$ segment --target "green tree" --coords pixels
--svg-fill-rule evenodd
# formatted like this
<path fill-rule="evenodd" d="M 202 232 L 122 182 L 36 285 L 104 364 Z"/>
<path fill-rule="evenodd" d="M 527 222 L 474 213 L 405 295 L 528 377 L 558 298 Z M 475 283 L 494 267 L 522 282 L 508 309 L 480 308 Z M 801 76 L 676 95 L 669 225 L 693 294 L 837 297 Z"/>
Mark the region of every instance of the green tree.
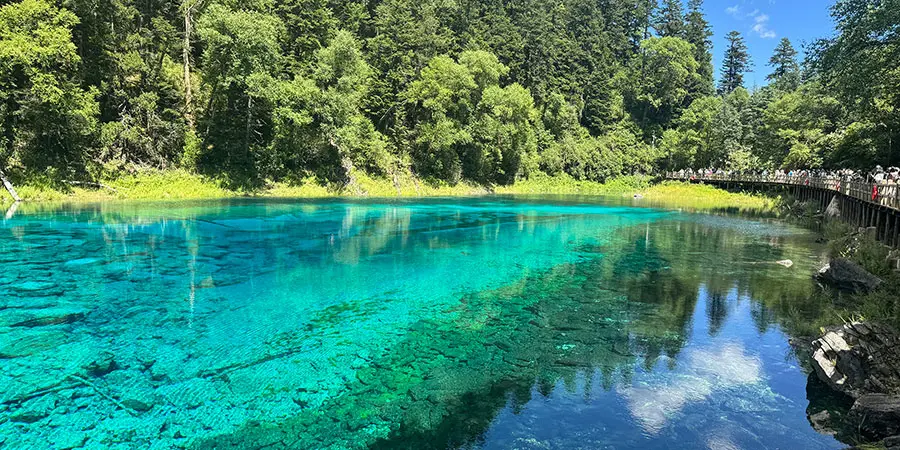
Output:
<path fill-rule="evenodd" d="M 314 173 L 325 179 L 347 184 L 353 184 L 354 172 L 358 169 L 377 175 L 387 172 L 391 162 L 385 137 L 377 131 L 364 112 L 365 97 L 371 84 L 372 69 L 364 59 L 360 44 L 352 34 L 346 31 L 338 31 L 328 46 L 316 51 L 310 77 L 297 75 L 290 81 L 275 80 L 269 74 L 256 72 L 249 81 L 252 96 L 267 101 L 271 108 L 274 127 L 270 153 L 273 158 L 274 172 L 293 177 Z"/>
<path fill-rule="evenodd" d="M 533 170 L 536 166 L 541 120 L 530 91 L 517 84 L 501 87 L 499 82 L 510 71 L 492 53 L 481 51 L 464 51 L 456 61 L 446 56 L 435 57 L 422 72 L 420 78 L 412 83 L 404 95 L 410 107 L 411 122 L 415 122 L 415 161 L 418 172 L 455 182 L 463 178 L 483 182 L 509 183 Z"/>
<path fill-rule="evenodd" d="M 677 116 L 685 105 L 688 94 L 688 87 L 695 83 L 699 77 L 698 72 L 699 67 L 693 56 L 692 46 L 681 38 L 667 37 L 660 38 L 654 37 L 644 41 L 641 46 L 642 55 L 634 60 L 624 89 L 629 89 L 635 117 L 644 128 L 652 134 L 659 132 Z"/>
<path fill-rule="evenodd" d="M 376 131 L 372 123 L 363 113 L 364 101 L 370 85 L 372 70 L 364 58 L 359 44 L 353 35 L 345 30 L 337 33 L 330 45 L 317 53 L 313 77 L 321 92 L 321 99 L 316 111 L 320 131 L 343 171 L 339 176 L 348 181 L 354 168 L 358 167 L 377 174 L 384 172 L 389 163 L 385 138 Z"/>
<path fill-rule="evenodd" d="M 470 128 L 473 144 L 468 154 L 464 155 L 464 170 L 468 177 L 474 180 L 509 184 L 535 170 L 538 150 L 538 134 L 540 119 L 530 92 L 516 83 L 501 89 L 496 83 L 484 89 L 478 105 L 477 113 Z"/>
<path fill-rule="evenodd" d="M 613 80 L 617 68 L 614 59 L 601 5 L 593 0 L 573 0 L 569 10 L 568 29 L 571 40 L 577 44 L 576 57 L 572 65 L 575 69 L 565 76 L 574 79 L 570 83 L 574 88 L 565 93 L 570 100 L 582 103 L 581 123 L 594 133 L 601 133 L 608 130 L 610 126 L 620 119 L 617 108 L 617 95 Z M 547 102 L 547 95 L 540 97 L 541 102 Z"/>
<path fill-rule="evenodd" d="M 456 9 L 454 4 L 438 0 L 415 1 L 411 0 L 385 0 L 377 4 L 373 20 L 374 34 L 368 40 L 366 46 L 369 52 L 369 60 L 375 72 L 370 95 L 367 102 L 373 118 L 380 129 L 402 137 L 410 125 L 403 122 L 401 93 L 405 92 L 418 75 L 434 57 L 448 53 L 456 44 L 456 37 L 450 28 L 449 23 Z"/>
<path fill-rule="evenodd" d="M 764 126 L 763 133 L 760 137 L 760 155 L 776 167 L 793 168 L 819 167 L 832 152 L 837 142 L 837 128 L 841 115 L 841 106 L 837 100 L 821 92 L 816 84 L 809 84 L 798 90 L 784 94 L 769 104 L 764 113 Z"/>
<path fill-rule="evenodd" d="M 313 59 L 316 51 L 324 47 L 329 41 L 338 28 L 338 21 L 329 5 L 328 0 L 287 0 L 275 2 L 275 12 L 283 22 L 286 30 L 286 43 L 285 47 L 289 67 L 294 65 L 293 72 L 303 72 Z"/>
<path fill-rule="evenodd" d="M 0 6 L 0 124 L 2 131 L 0 138 L 0 163 L 11 161 L 23 168 L 41 170 L 51 167 L 61 176 L 81 176 L 91 163 L 97 128 L 98 105 L 96 101 L 97 90 L 80 88 L 77 77 L 81 61 L 72 39 L 72 30 L 78 21 L 74 14 L 43 0 L 24 0 Z"/>
<path fill-rule="evenodd" d="M 748 112 L 750 111 L 751 99 L 749 92 L 740 86 L 724 98 L 720 110 L 713 119 L 712 136 L 712 151 L 705 159 L 699 162 L 704 166 L 725 167 L 742 170 L 750 160 L 753 150 L 752 127 L 747 121 Z"/>
<path fill-rule="evenodd" d="M 260 102 L 254 103 L 254 97 L 250 92 L 250 81 L 261 76 L 278 73 L 282 54 L 280 42 L 285 33 L 282 22 L 276 17 L 268 14 L 245 10 L 234 10 L 226 6 L 216 4 L 209 7 L 200 18 L 197 31 L 205 47 L 202 63 L 205 96 L 208 100 L 201 123 L 208 148 L 203 156 L 208 169 L 224 169 L 235 183 L 257 183 L 268 158 L 259 151 L 267 146 L 269 130 L 264 120 L 270 114 Z"/>
<path fill-rule="evenodd" d="M 774 70 L 766 78 L 781 89 L 788 90 L 795 90 L 800 85 L 800 67 L 797 58 L 797 52 L 792 45 L 788 38 L 783 38 L 775 49 L 773 55 L 770 59 L 769 64 Z"/>
<path fill-rule="evenodd" d="M 663 0 L 662 5 L 657 12 L 654 25 L 654 28 L 661 37 L 671 37 L 684 38 L 686 30 L 685 18 L 683 13 L 682 0 Z"/>
<path fill-rule="evenodd" d="M 858 164 L 860 168 L 868 168 L 875 164 L 900 164 L 900 152 L 895 151 L 900 137 L 900 42 L 897 38 L 896 26 L 900 21 L 900 3 L 896 0 L 837 0 L 831 10 L 836 27 L 835 37 L 818 41 L 812 50 L 811 67 L 826 89 L 848 107 L 848 122 L 853 125 L 848 131 L 846 145 L 841 145 L 840 158 L 834 161 Z M 864 129 L 867 133 L 864 139 L 859 135 Z M 852 155 L 854 151 L 859 151 L 859 157 Z"/>
<path fill-rule="evenodd" d="M 475 107 L 474 93 L 479 87 L 468 68 L 446 56 L 440 56 L 431 60 L 421 73 L 420 78 L 411 83 L 404 96 L 410 107 L 412 120 L 416 123 L 414 132 L 415 146 L 414 157 L 418 173 L 455 181 L 462 179 L 462 163 L 459 153 L 459 145 L 471 143 L 471 137 L 466 126 Z"/>
<path fill-rule="evenodd" d="M 692 99 L 715 94 L 713 74 L 711 29 L 703 11 L 703 0 L 690 0 L 688 4 L 688 12 L 685 18 L 685 31 L 684 38 L 694 46 L 694 57 L 699 65 L 698 71 L 699 77 L 698 83 L 690 88 Z"/>
<path fill-rule="evenodd" d="M 725 37 L 728 42 L 721 70 L 721 78 L 719 84 L 719 92 L 724 95 L 730 94 L 738 88 L 743 87 L 744 79 L 744 74 L 751 70 L 751 62 L 747 47 L 742 36 L 736 31 L 732 31 Z"/>
<path fill-rule="evenodd" d="M 667 169 L 674 170 L 706 166 L 717 157 L 713 140 L 714 136 L 713 131 L 714 121 L 717 115 L 722 110 L 723 102 L 721 98 L 712 96 L 698 98 L 689 106 L 675 122 L 676 128 L 665 131 L 660 146 L 664 165 Z"/>

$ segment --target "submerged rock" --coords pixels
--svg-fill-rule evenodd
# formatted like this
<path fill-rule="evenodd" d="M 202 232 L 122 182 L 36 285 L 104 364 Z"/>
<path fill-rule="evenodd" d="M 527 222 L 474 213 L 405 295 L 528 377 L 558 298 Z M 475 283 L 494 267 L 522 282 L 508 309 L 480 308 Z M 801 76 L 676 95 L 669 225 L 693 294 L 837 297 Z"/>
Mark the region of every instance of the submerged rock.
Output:
<path fill-rule="evenodd" d="M 831 262 L 820 269 L 816 276 L 817 280 L 834 287 L 843 290 L 856 293 L 864 293 L 869 292 L 879 287 L 883 282 L 880 278 L 870 273 L 856 263 L 843 258 L 835 258 Z"/>
<path fill-rule="evenodd" d="M 850 411 L 849 416 L 851 423 L 858 424 L 860 433 L 875 439 L 880 439 L 900 433 L 900 396 L 883 394 L 866 394 L 857 399 Z"/>
<path fill-rule="evenodd" d="M 880 439 L 900 433 L 900 335 L 890 327 L 876 323 L 849 323 L 826 330 L 823 336 L 812 343 L 812 364 L 817 376 L 833 390 L 855 399 L 849 414 L 851 423 L 859 424 L 860 430 L 869 438 Z"/>
<path fill-rule="evenodd" d="M 104 351 L 99 354 L 96 358 L 84 367 L 91 376 L 100 377 L 105 375 L 117 369 L 118 366 L 112 353 Z"/>
<path fill-rule="evenodd" d="M 896 435 L 891 437 L 885 438 L 883 442 L 884 445 L 887 450 L 900 450 L 900 435 Z"/>
<path fill-rule="evenodd" d="M 813 429 L 822 434 L 833 435 L 837 433 L 831 428 L 832 414 L 828 410 L 825 410 L 809 415 L 808 419 Z"/>
<path fill-rule="evenodd" d="M 145 401 L 140 399 L 134 398 L 127 398 L 121 401 L 121 403 L 128 408 L 138 412 L 145 412 L 151 410 L 153 407 L 153 403 Z"/>
<path fill-rule="evenodd" d="M 15 323 L 10 326 L 15 327 L 27 327 L 31 328 L 36 327 L 63 324 L 69 324 L 84 320 L 84 313 L 64 313 L 66 314 L 43 316 Z"/>
<path fill-rule="evenodd" d="M 22 405 L 12 411 L 12 414 L 9 415 L 9 419 L 13 422 L 25 423 L 30 424 L 41 420 L 50 415 L 53 410 L 56 406 L 54 399 L 50 396 L 43 396 L 25 401 Z"/>

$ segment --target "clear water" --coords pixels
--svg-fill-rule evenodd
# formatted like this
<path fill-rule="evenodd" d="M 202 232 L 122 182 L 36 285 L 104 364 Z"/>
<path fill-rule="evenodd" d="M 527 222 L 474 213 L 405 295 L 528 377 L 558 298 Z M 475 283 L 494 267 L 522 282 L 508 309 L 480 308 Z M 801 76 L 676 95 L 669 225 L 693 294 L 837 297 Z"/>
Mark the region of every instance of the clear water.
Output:
<path fill-rule="evenodd" d="M 809 277 L 823 252 L 808 231 L 774 222 L 615 205 L 587 199 L 539 198 L 482 198 L 404 202 L 281 201 L 269 200 L 84 206 L 19 212 L 0 223 L 0 446 L 13 449 L 84 448 L 298 448 L 626 449 L 631 448 L 842 448 L 836 440 L 813 430 L 807 419 L 807 375 L 788 345 L 789 333 L 813 287 Z M 786 258 L 795 262 L 790 269 L 774 263 Z"/>

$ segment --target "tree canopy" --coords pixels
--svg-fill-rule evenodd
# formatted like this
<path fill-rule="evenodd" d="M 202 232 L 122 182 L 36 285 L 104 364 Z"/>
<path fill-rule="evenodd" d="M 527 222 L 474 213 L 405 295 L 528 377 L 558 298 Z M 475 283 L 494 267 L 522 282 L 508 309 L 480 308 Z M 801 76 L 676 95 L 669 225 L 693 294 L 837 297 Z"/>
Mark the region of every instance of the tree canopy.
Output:
<path fill-rule="evenodd" d="M 181 167 L 247 186 L 315 177 L 323 182 L 350 184 L 358 171 L 387 178 L 403 172 L 437 180 L 505 184 L 542 172 L 600 181 L 627 173 L 693 166 L 751 167 L 850 166 L 900 164 L 895 148 L 900 134 L 900 5 L 897 0 L 836 0 L 832 9 L 837 32 L 806 47 L 804 62 L 789 39 L 782 39 L 769 61 L 768 85 L 748 92 L 743 82 L 752 60 L 741 34 L 729 32 L 716 91 L 712 61 L 712 33 L 700 0 L 525 0 L 513 3 L 496 0 L 382 0 L 337 2 L 332 0 L 134 2 L 130 0 L 18 0 L 0 5 L 0 165 L 16 178 L 92 179 L 145 169 Z"/>

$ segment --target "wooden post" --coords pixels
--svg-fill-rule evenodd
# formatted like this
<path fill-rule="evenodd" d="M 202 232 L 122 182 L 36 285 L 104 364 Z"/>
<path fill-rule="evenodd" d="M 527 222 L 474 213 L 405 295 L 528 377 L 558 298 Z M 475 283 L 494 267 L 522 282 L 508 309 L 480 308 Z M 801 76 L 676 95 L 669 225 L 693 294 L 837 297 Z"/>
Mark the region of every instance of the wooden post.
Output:
<path fill-rule="evenodd" d="M 856 217 L 856 227 L 858 228 L 863 226 L 863 210 L 861 202 L 859 200 L 855 200 L 854 202 L 856 211 L 855 215 Z"/>
<path fill-rule="evenodd" d="M 881 217 L 883 212 L 879 209 L 877 209 L 873 212 L 876 214 L 875 223 L 874 221 L 876 230 L 875 235 L 876 240 L 880 240 L 881 232 L 880 234 Z"/>
<path fill-rule="evenodd" d="M 892 246 L 892 232 L 891 228 L 893 219 L 893 215 L 891 210 L 887 210 L 885 220 L 886 218 L 886 223 L 885 227 L 884 238 L 885 243 L 889 246 Z"/>
<path fill-rule="evenodd" d="M 21 202 L 21 198 L 20 198 L 12 184 L 8 179 L 2 169 L 0 169 L 0 180 L 3 184 L 6 189 L 11 195 L 15 202 Z"/>
<path fill-rule="evenodd" d="M 895 224 L 893 232 L 893 245 L 896 246 L 900 243 L 899 238 L 900 240 L 900 227 L 898 223 L 897 222 L 899 218 L 898 219 L 897 214 L 895 211 Z"/>

